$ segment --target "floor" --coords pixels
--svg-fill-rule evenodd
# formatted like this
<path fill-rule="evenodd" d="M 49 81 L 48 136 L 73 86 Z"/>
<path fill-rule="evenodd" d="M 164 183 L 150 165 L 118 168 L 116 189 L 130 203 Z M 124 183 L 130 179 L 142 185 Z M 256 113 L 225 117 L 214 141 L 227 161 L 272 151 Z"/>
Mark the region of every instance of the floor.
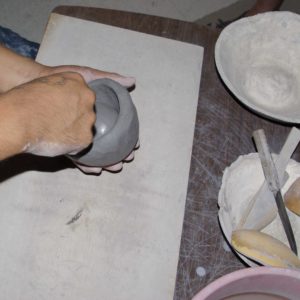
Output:
<path fill-rule="evenodd" d="M 17 32 L 26 38 L 33 41 L 40 42 L 49 16 L 54 7 L 61 5 L 79 5 L 115 9 L 143 13 L 152 15 L 156 15 L 204 24 L 212 23 L 214 25 L 219 19 L 228 20 L 236 18 L 249 8 L 254 2 L 254 0 L 165 0 L 76 0 L 53 0 L 49 1 L 31 0 L 12 0 L 8 1 L 0 0 L 1 7 L 0 14 L 1 25 L 9 28 Z M 285 0 L 282 9 L 300 13 L 300 0 Z"/>

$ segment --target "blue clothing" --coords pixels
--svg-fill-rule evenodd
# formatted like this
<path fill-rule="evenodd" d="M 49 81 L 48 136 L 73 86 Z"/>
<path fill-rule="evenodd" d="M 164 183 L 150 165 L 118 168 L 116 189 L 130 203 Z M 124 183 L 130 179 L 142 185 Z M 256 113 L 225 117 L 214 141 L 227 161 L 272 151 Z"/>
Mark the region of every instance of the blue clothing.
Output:
<path fill-rule="evenodd" d="M 35 59 L 36 56 L 38 51 L 39 45 L 38 43 L 32 42 L 22 37 L 16 33 L 9 29 L 4 27 L 0 26 L 0 44 L 2 44 L 8 48 L 21 55 Z"/>

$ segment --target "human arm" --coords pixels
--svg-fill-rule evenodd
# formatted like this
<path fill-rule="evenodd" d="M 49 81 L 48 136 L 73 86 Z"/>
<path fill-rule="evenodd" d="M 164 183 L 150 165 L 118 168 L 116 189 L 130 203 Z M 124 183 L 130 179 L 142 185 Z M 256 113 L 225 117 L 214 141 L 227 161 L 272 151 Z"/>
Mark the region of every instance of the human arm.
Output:
<path fill-rule="evenodd" d="M 0 45 L 0 94 L 22 84 L 29 82 L 37 78 L 64 72 L 75 72 L 81 74 L 87 83 L 98 78 L 109 78 L 118 82 L 125 87 L 132 87 L 135 83 L 135 79 L 132 77 L 127 77 L 116 73 L 106 72 L 87 67 L 70 65 L 54 66 L 46 66 L 26 57 L 21 56 L 6 48 Z"/>
<path fill-rule="evenodd" d="M 20 125 L 27 126 L 24 122 L 30 114 L 21 118 L 22 123 L 20 123 L 20 113 L 18 105 L 12 105 L 20 100 L 20 96 L 27 95 L 26 99 L 30 98 L 32 100 L 25 102 L 34 110 L 38 111 L 38 107 L 33 106 L 34 99 L 30 95 L 35 89 L 35 94 L 41 100 L 39 103 L 44 106 L 44 110 L 48 110 L 52 111 L 52 103 L 48 98 L 55 94 L 55 86 L 53 86 L 46 91 L 40 81 L 42 76 L 45 85 L 45 80 L 50 78 L 51 83 L 53 79 L 52 75 L 60 76 L 62 72 L 75 72 L 78 76 L 81 75 L 85 82 L 100 78 L 109 78 L 114 80 L 126 87 L 130 87 L 134 85 L 135 79 L 131 77 L 125 77 L 115 73 L 105 72 L 86 67 L 74 66 L 63 66 L 51 67 L 42 65 L 30 59 L 20 56 L 9 50 L 0 46 L 0 63 L 1 67 L 0 78 L 0 90 L 3 94 L 1 95 L 2 105 L 0 105 L 0 116 L 2 115 L 1 106 L 3 110 L 15 111 L 11 107 L 18 108 L 15 113 L 7 116 L 17 116 L 11 119 L 4 118 L 0 124 L 0 133 L 4 134 L 1 141 L 7 140 L 3 126 L 8 126 L 9 124 L 16 129 L 17 126 L 20 130 Z M 25 148 L 22 134 L 18 132 L 18 145 L 15 145 L 14 151 L 7 149 L 2 156 L 0 152 L 0 159 L 11 156 L 24 151 L 46 156 L 49 149 L 49 144 L 44 150 L 45 142 L 43 148 L 39 142 L 39 146 Z M 58 98 L 61 98 L 61 105 L 68 105 L 64 102 L 69 100 L 68 92 L 70 85 L 61 86 L 61 92 Z M 99 173 L 102 167 L 96 166 L 93 168 L 79 165 L 79 168 L 85 172 Z M 62 107 L 57 112 L 62 118 L 67 111 L 75 108 L 71 102 L 68 110 Z M 119 164 L 106 168 L 110 170 L 117 170 L 123 167 L 121 162 Z M 77 82 L 81 87 L 78 91 L 87 89 L 87 86 L 82 83 Z M 88 123 L 84 123 L 82 127 L 87 128 L 91 131 L 92 126 Z M 49 116 L 43 116 L 50 121 L 49 128 L 54 125 Z M 51 156 L 62 154 L 61 150 L 57 152 L 53 151 Z M 8 104 L 9 100 L 13 100 L 9 107 L 4 109 L 5 104 Z M 18 88 L 13 88 L 21 85 L 23 92 L 18 92 Z M 39 126 L 37 120 L 33 119 L 30 121 L 34 122 L 35 126 Z M 64 154 L 71 153 L 68 149 L 64 148 Z M 128 160 L 132 159 L 133 153 L 128 158 Z M 29 142 L 27 136 L 27 146 Z M 86 142 L 85 147 L 89 145 Z M 72 152 L 76 152 L 73 148 Z M 14 137 L 14 134 L 9 140 Z M 74 132 L 75 135 L 79 133 Z"/>

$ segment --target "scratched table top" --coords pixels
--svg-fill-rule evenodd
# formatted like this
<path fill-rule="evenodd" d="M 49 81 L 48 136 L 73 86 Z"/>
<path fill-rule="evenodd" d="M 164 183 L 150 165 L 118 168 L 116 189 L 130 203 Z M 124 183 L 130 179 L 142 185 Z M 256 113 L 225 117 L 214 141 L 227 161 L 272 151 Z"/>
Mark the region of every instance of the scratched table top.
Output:
<path fill-rule="evenodd" d="M 218 221 L 218 211 L 217 200 L 222 178 L 223 170 L 241 155 L 256 151 L 251 137 L 254 130 L 261 128 L 265 130 L 271 150 L 275 153 L 279 151 L 292 125 L 282 124 L 263 118 L 247 109 L 225 87 L 217 73 L 214 60 L 214 46 L 220 32 L 206 27 L 181 21 L 146 15 L 95 8 L 69 6 L 61 6 L 56 8 L 54 12 L 61 14 L 121 27 L 146 33 L 200 45 L 205 48 L 196 124 L 187 198 L 180 253 L 180 258 L 178 263 L 176 289 L 173 299 L 180 300 L 189 299 L 210 282 L 230 272 L 246 267 L 230 249 L 224 239 Z M 299 160 L 299 151 L 295 151 L 293 158 Z"/>

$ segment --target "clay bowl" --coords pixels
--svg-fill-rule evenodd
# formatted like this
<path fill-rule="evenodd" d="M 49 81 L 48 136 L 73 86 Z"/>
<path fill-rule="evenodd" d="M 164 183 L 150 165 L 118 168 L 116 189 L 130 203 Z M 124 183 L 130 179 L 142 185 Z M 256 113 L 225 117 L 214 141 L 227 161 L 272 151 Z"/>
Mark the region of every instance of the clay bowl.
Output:
<path fill-rule="evenodd" d="M 223 81 L 235 96 L 244 104 L 249 108 L 266 117 L 292 123 L 300 123 L 300 48 L 300 15 L 289 12 L 270 12 L 250 17 L 241 19 L 231 24 L 224 29 L 218 38 L 215 49 L 215 60 L 218 71 Z"/>
<path fill-rule="evenodd" d="M 258 153 L 251 153 L 249 154 L 240 156 L 229 166 L 224 171 L 221 187 L 219 191 L 218 199 L 219 211 L 218 215 L 221 228 L 224 235 L 228 243 L 231 245 L 232 232 L 236 230 L 243 213 L 249 202 L 256 193 L 264 180 L 264 176 Z M 264 228 L 261 231 L 273 237 L 282 242 L 289 247 L 289 246 L 279 215 L 277 214 L 276 218 Z M 300 177 L 300 164 L 291 159 L 288 164 L 286 171 L 288 173 L 289 177 L 282 189 L 283 196 L 296 179 Z M 287 211 L 293 229 L 299 252 L 300 240 L 300 217 L 288 210 Z M 235 251 L 232 246 L 232 250 L 247 264 L 253 267 L 262 265 L 260 263 L 249 259 L 243 255 Z"/>
<path fill-rule="evenodd" d="M 121 161 L 131 153 L 137 143 L 139 134 L 139 123 L 136 109 L 133 103 L 129 93 L 125 88 L 113 80 L 107 79 L 99 79 L 89 83 L 89 87 L 96 92 L 96 101 L 95 108 L 96 114 L 95 133 L 92 145 L 86 149 L 75 155 L 70 156 L 71 159 L 88 166 L 97 166 L 102 167 L 112 165 Z"/>
<path fill-rule="evenodd" d="M 248 300 L 252 299 L 267 300 L 298 300 L 300 293 L 300 271 L 279 268 L 263 267 L 257 267 L 255 268 L 249 268 L 236 271 L 226 275 L 216 280 L 200 291 L 192 300 Z"/>

